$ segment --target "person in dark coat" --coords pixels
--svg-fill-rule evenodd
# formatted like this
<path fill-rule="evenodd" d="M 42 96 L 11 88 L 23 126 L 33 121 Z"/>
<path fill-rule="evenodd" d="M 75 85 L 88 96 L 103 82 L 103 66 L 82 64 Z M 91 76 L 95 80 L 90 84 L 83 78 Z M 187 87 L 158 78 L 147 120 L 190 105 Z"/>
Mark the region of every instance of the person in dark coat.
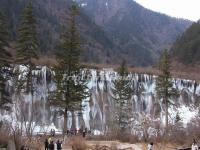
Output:
<path fill-rule="evenodd" d="M 49 145 L 49 150 L 54 150 L 54 144 L 52 140 L 51 143 Z"/>
<path fill-rule="evenodd" d="M 58 140 L 57 143 L 57 150 L 62 150 L 62 142 Z"/>
<path fill-rule="evenodd" d="M 83 138 L 85 138 L 86 134 L 86 131 L 84 129 L 82 133 Z"/>
<path fill-rule="evenodd" d="M 49 144 L 48 139 L 46 139 L 44 143 L 45 145 L 45 150 L 48 150 Z"/>
<path fill-rule="evenodd" d="M 20 150 L 25 150 L 25 146 L 21 146 Z"/>

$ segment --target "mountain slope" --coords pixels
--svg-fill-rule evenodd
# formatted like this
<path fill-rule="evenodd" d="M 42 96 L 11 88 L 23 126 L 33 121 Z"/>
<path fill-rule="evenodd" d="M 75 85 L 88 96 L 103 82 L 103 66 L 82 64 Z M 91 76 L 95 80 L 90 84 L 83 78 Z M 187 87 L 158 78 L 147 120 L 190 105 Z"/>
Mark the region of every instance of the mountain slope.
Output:
<path fill-rule="evenodd" d="M 120 64 L 122 59 L 126 59 L 129 65 L 146 66 L 154 64 L 165 47 L 169 48 L 178 36 L 184 32 L 187 27 L 191 24 L 191 22 L 179 19 L 172 18 L 146 9 L 135 2 L 131 0 L 76 0 L 80 6 L 80 15 L 78 19 L 78 28 L 80 32 L 83 45 L 85 51 L 83 57 L 83 62 L 110 64 Z M 67 18 L 69 14 L 69 10 L 72 0 L 34 0 L 32 2 L 34 6 L 36 15 L 38 19 L 40 36 L 41 50 L 43 55 L 49 54 L 53 54 L 60 35 L 62 34 L 63 25 L 67 25 Z M 5 12 L 10 22 L 13 38 L 15 38 L 21 12 L 28 1 L 26 0 L 0 0 L 0 9 Z"/>
<path fill-rule="evenodd" d="M 37 19 L 38 25 L 39 34 L 40 42 L 40 49 L 43 55 L 50 54 L 50 55 L 54 54 L 55 48 L 57 44 L 59 39 L 63 32 L 63 26 L 67 25 L 70 12 L 69 12 L 72 1 L 70 0 L 61 0 L 57 1 L 53 0 L 36 0 L 32 2 L 34 7 L 34 11 Z M 85 52 L 83 56 L 83 61 L 98 63 L 109 63 L 109 61 L 112 61 L 112 58 L 108 58 L 109 50 L 115 47 L 111 40 L 107 36 L 103 30 L 98 26 L 86 15 L 80 10 L 79 16 L 77 19 L 78 29 L 80 33 L 81 37 L 81 43 L 84 43 L 83 48 L 84 46 Z M 11 27 L 13 39 L 16 39 L 16 32 L 19 26 L 20 20 L 20 15 L 23 9 L 29 1 L 25 0 L 0 0 L 0 10 L 4 12 L 6 15 L 10 24 L 10 29 Z"/>
<path fill-rule="evenodd" d="M 85 0 L 77 0 L 83 7 L 87 14 L 93 19 L 95 23 L 102 27 L 108 35 L 120 49 L 120 53 L 123 54 L 126 59 L 133 64 L 140 65 L 146 65 L 154 63 L 157 59 L 164 48 L 169 48 L 176 38 L 181 35 L 190 24 L 189 21 L 173 18 L 162 14 L 151 11 L 141 6 L 132 0 Z"/>
<path fill-rule="evenodd" d="M 190 28 L 188 28 L 186 32 L 176 41 L 172 47 L 171 53 L 175 60 L 182 63 L 187 65 L 192 64 L 196 64 L 200 63 L 200 22 L 196 22 L 198 23 L 193 23 Z"/>

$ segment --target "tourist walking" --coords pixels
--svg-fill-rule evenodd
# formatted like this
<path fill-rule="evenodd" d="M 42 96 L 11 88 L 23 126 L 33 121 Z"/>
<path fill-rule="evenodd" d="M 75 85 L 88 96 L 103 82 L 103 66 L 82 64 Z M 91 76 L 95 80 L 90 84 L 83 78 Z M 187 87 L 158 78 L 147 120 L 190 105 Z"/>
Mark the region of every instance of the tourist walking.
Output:
<path fill-rule="evenodd" d="M 48 150 L 49 144 L 48 139 L 46 139 L 44 143 L 45 145 L 45 150 Z"/>
<path fill-rule="evenodd" d="M 86 131 L 84 129 L 82 133 L 83 138 L 85 138 L 86 134 Z"/>
<path fill-rule="evenodd" d="M 152 141 L 149 145 L 148 143 L 147 150 L 153 150 L 153 143 Z"/>
<path fill-rule="evenodd" d="M 194 138 L 191 148 L 191 150 L 198 150 L 198 146 L 196 140 Z"/>
<path fill-rule="evenodd" d="M 57 150 L 62 150 L 62 142 L 58 140 L 57 143 Z"/>
<path fill-rule="evenodd" d="M 25 150 L 25 146 L 22 145 L 20 149 L 21 150 Z"/>
<path fill-rule="evenodd" d="M 49 145 L 49 150 L 54 150 L 55 146 L 54 148 L 54 144 L 52 140 L 51 143 Z"/>
<path fill-rule="evenodd" d="M 48 139 L 48 143 L 50 144 L 52 140 L 50 136 Z"/>

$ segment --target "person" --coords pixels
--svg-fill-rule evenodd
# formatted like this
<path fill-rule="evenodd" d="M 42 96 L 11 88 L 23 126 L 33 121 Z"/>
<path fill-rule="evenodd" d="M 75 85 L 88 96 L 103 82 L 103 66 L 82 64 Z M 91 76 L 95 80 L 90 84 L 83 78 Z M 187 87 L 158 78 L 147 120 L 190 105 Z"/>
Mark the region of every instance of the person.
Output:
<path fill-rule="evenodd" d="M 20 149 L 21 150 L 25 150 L 25 146 L 22 145 Z"/>
<path fill-rule="evenodd" d="M 46 139 L 44 143 L 45 145 L 45 150 L 48 150 L 49 144 L 48 139 Z"/>
<path fill-rule="evenodd" d="M 51 129 L 51 136 L 54 137 L 55 135 L 55 129 Z"/>
<path fill-rule="evenodd" d="M 85 138 L 86 134 L 86 131 L 84 129 L 82 133 L 83 138 Z"/>
<path fill-rule="evenodd" d="M 198 150 L 198 148 L 196 140 L 194 138 L 192 145 L 191 150 Z"/>
<path fill-rule="evenodd" d="M 54 144 L 52 140 L 51 143 L 49 145 L 49 150 L 54 150 Z"/>
<path fill-rule="evenodd" d="M 149 145 L 148 143 L 147 150 L 153 150 L 153 143 L 152 141 Z"/>
<path fill-rule="evenodd" d="M 50 144 L 52 140 L 50 136 L 48 139 L 48 143 Z"/>
<path fill-rule="evenodd" d="M 57 142 L 55 142 L 54 145 L 54 149 L 57 150 Z"/>
<path fill-rule="evenodd" d="M 57 143 L 57 150 L 62 150 L 62 142 L 58 140 Z"/>

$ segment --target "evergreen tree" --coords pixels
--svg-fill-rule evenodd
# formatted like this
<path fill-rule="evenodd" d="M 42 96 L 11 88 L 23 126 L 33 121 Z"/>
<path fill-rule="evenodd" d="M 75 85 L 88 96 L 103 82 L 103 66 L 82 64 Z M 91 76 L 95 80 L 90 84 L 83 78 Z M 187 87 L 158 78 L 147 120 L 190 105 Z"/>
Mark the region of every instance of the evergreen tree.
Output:
<path fill-rule="evenodd" d="M 11 66 L 10 66 L 12 59 L 11 54 L 5 49 L 10 45 L 8 44 L 9 38 L 9 34 L 7 26 L 7 23 L 5 18 L 3 14 L 0 11 L 0 55 L 1 53 L 0 62 L 0 109 L 4 109 L 8 110 L 10 108 L 6 105 L 10 103 L 11 103 L 11 98 L 9 94 L 9 92 L 7 86 L 7 80 L 10 78 L 11 74 Z"/>
<path fill-rule="evenodd" d="M 21 65 L 23 65 L 27 67 L 25 81 L 26 79 L 26 91 L 29 92 L 33 92 L 33 87 L 32 81 L 33 79 L 32 72 L 35 68 L 36 67 L 33 61 L 34 59 L 38 59 L 38 47 L 37 31 L 37 27 L 36 20 L 33 13 L 33 8 L 31 3 L 29 3 L 24 10 L 22 16 L 21 26 L 20 27 L 18 33 L 17 47 L 17 51 L 16 62 Z"/>
<path fill-rule="evenodd" d="M 67 129 L 67 118 L 68 118 L 67 114 L 70 110 L 72 112 L 76 110 L 80 110 L 82 107 L 81 103 L 82 103 L 83 98 L 84 100 L 88 95 L 87 89 L 86 82 L 83 77 L 82 70 L 82 68 L 80 64 L 80 58 L 81 52 L 79 40 L 79 36 L 77 32 L 76 23 L 76 17 L 78 13 L 78 9 L 76 5 L 72 5 L 70 18 L 69 25 L 61 40 L 59 47 L 59 51 L 57 54 L 57 58 L 58 64 L 55 68 L 55 75 L 54 79 L 57 84 L 57 90 L 53 92 L 50 95 L 50 100 L 51 104 L 60 108 L 63 110 L 64 118 L 64 126 L 63 133 L 66 133 Z"/>
<path fill-rule="evenodd" d="M 129 79 L 128 78 L 128 71 L 126 65 L 124 60 L 122 64 L 118 69 L 118 73 L 119 77 L 118 79 L 113 81 L 114 87 L 112 91 L 114 96 L 115 104 L 117 108 L 116 111 L 117 109 L 115 120 L 118 125 L 120 132 L 123 132 L 128 131 L 130 123 L 131 115 L 131 114 L 127 112 L 131 112 L 131 106 L 130 104 L 132 88 L 131 87 L 131 83 Z"/>
<path fill-rule="evenodd" d="M 30 110 L 28 115 L 29 117 L 27 118 L 29 123 L 28 126 L 26 123 L 26 133 L 29 139 L 30 140 L 31 140 L 32 134 L 32 128 L 36 110 L 34 110 L 34 94 L 35 90 L 33 81 L 34 79 L 33 71 L 36 69 L 36 65 L 34 64 L 34 60 L 39 58 L 38 57 L 38 50 L 39 44 L 38 46 L 37 31 L 37 26 L 35 17 L 33 12 L 33 8 L 31 3 L 29 3 L 25 8 L 22 14 L 21 22 L 20 27 L 18 31 L 17 48 L 16 62 L 20 65 L 23 65 L 27 68 L 22 70 L 19 68 L 20 69 L 15 69 L 16 71 L 15 73 L 17 78 L 21 75 L 19 80 L 18 80 L 16 84 L 16 88 L 18 91 L 29 93 L 31 96 L 31 101 L 29 105 L 30 105 L 31 110 Z M 24 116 L 24 114 L 21 115 Z"/>
<path fill-rule="evenodd" d="M 33 13 L 33 8 L 31 3 L 29 3 L 23 12 L 22 17 L 21 25 L 18 32 L 17 52 L 17 62 L 21 64 L 28 65 L 33 65 L 32 60 L 38 58 L 38 45 L 36 20 Z"/>
<path fill-rule="evenodd" d="M 156 82 L 156 88 L 157 94 L 160 100 L 161 98 L 165 106 L 165 113 L 166 117 L 165 121 L 166 127 L 166 134 L 168 130 L 168 115 L 169 117 L 168 111 L 169 105 L 173 103 L 170 102 L 170 98 L 177 95 L 178 94 L 175 88 L 173 88 L 173 85 L 171 77 L 170 66 L 170 62 L 169 55 L 167 50 L 165 50 L 160 63 L 160 74 L 157 79 Z"/>

